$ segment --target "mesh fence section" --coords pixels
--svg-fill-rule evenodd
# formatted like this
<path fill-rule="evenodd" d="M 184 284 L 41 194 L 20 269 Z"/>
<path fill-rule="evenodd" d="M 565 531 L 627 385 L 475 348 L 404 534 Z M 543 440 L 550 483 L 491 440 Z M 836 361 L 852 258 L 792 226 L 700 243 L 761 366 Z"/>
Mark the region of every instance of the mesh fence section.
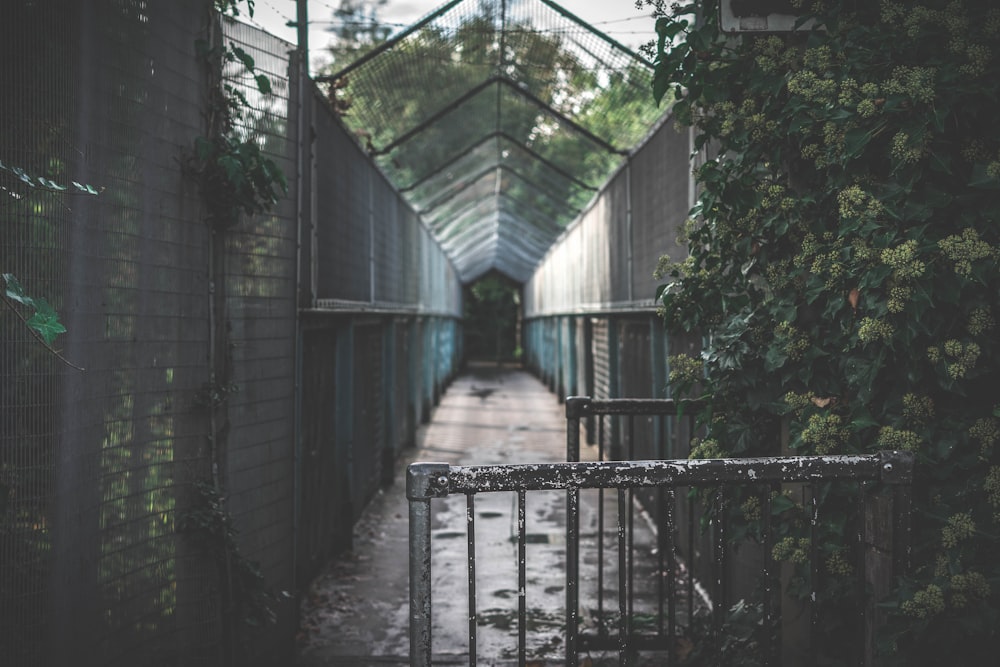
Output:
<path fill-rule="evenodd" d="M 633 253 L 634 261 L 632 275 L 634 300 L 647 300 L 655 298 L 656 288 L 661 281 L 653 277 L 661 256 L 668 255 L 675 262 L 687 257 L 687 247 L 678 241 L 690 207 L 689 190 L 691 179 L 691 164 L 689 160 L 689 140 L 687 132 L 676 129 L 674 123 L 666 122 L 633 156 L 631 162 L 631 181 L 633 228 Z"/>
<path fill-rule="evenodd" d="M 691 175 L 687 134 L 679 132 L 667 119 L 632 153 L 627 163 L 607 181 L 591 204 L 534 268 L 532 278 L 525 283 L 525 315 L 529 317 L 568 312 L 651 308 L 659 281 L 654 275 L 661 256 L 668 255 L 675 261 L 683 259 L 687 251 L 677 240 L 688 212 Z"/>
<path fill-rule="evenodd" d="M 201 125 L 200 92 L 205 84 L 190 48 L 206 17 L 196 1 L 170 7 L 121 2 L 94 7 L 57 2 L 14 2 L 3 5 L 4 85 L 0 159 L 48 180 L 43 188 L 5 180 L 2 196 L 4 271 L 17 275 L 32 295 L 43 296 L 60 312 L 69 331 L 57 344 L 63 355 L 87 371 L 70 370 L 25 334 L 24 327 L 8 315 L 4 317 L 3 432 L 4 519 L 0 532 L 4 580 L 13 577 L 15 588 L 0 587 L 5 646 L 0 653 L 5 664 L 72 664 L 83 655 L 104 665 L 214 662 L 215 600 L 204 563 L 174 533 L 179 508 L 184 502 L 184 485 L 208 464 L 201 453 L 205 424 L 189 409 L 190 397 L 205 378 L 206 331 L 205 228 L 199 220 L 197 190 L 184 179 L 176 165 Z M 101 193 L 86 194 L 74 181 Z"/>
<path fill-rule="evenodd" d="M 270 589 L 291 591 L 294 587 L 294 565 L 292 558 L 294 539 L 293 509 L 295 492 L 294 418 L 296 287 L 296 216 L 294 196 L 284 197 L 269 214 L 247 217 L 225 235 L 224 278 L 226 317 L 233 381 L 239 390 L 229 397 L 229 427 L 225 442 L 225 465 L 224 485 L 242 553 L 246 559 L 258 565 Z M 289 100 L 289 56 L 295 47 L 244 23 L 224 22 L 225 37 L 253 57 L 257 69 L 271 79 L 272 95 L 259 95 L 255 82 L 235 67 L 225 73 L 228 81 L 238 86 L 253 107 L 244 121 L 243 130 L 260 144 L 287 176 L 295 173 L 296 148 L 289 138 L 296 136 L 297 106 Z M 287 608 L 277 608 L 279 622 L 291 623 L 293 614 L 290 601 Z M 267 634 L 257 639 L 267 646 Z M 290 628 L 279 628 L 278 632 L 290 633 Z M 260 654 L 266 649 L 259 648 L 250 652 Z"/>
<path fill-rule="evenodd" d="M 0 172 L 0 223 L 2 231 L 2 271 L 18 277 L 30 295 L 45 296 L 58 310 L 64 303 L 62 291 L 69 262 L 67 231 L 72 217 L 60 195 L 23 188 L 11 168 L 21 168 L 32 174 L 45 174 L 50 154 L 64 160 L 72 154 L 65 133 L 51 130 L 72 124 L 74 72 L 62 64 L 76 58 L 77 38 L 70 21 L 50 5 L 22 6 L 18 4 L 0 8 L 0 86 L 0 160 L 5 166 Z M 50 509 L 58 442 L 55 414 L 60 382 L 69 370 L 41 348 L 18 319 L 6 307 L 0 321 L 0 374 L 0 418 L 3 424 L 0 451 L 0 660 L 5 664 L 42 665 L 50 612 L 47 602 L 48 579 L 53 566 L 53 540 Z M 51 50 L 34 41 L 25 27 L 32 22 L 45 29 L 55 42 Z"/>
<path fill-rule="evenodd" d="M 369 193 L 373 168 L 365 162 L 365 154 L 332 114 L 326 113 L 322 103 L 318 101 L 314 121 L 316 130 L 315 149 L 317 244 L 317 261 L 319 269 L 317 296 L 321 299 L 337 299 L 368 302 L 371 298 L 369 277 Z"/>
<path fill-rule="evenodd" d="M 318 276 L 317 297 L 322 305 L 334 302 L 375 303 L 382 307 L 412 309 L 425 307 L 453 315 L 458 314 L 458 279 L 455 266 L 424 224 L 433 224 L 433 218 L 421 218 L 359 146 L 356 139 L 321 102 L 314 107 L 316 193 L 315 198 L 317 229 L 316 233 Z M 452 206 L 476 204 L 464 201 L 448 203 Z M 439 272 L 435 277 L 426 272 Z"/>
<path fill-rule="evenodd" d="M 632 231 L 637 221 L 631 216 L 629 182 L 630 177 L 629 168 L 626 164 L 626 168 L 618 172 L 602 189 L 602 198 L 605 202 L 605 218 L 609 247 L 607 272 L 604 277 L 608 292 L 605 302 L 619 303 L 631 301 L 631 273 L 634 268 L 632 258 L 634 249 Z"/>
<path fill-rule="evenodd" d="M 210 377 L 212 285 L 223 295 L 234 377 L 241 390 L 229 403 L 229 450 L 223 475 L 244 553 L 260 563 L 269 587 L 292 587 L 293 419 L 295 225 L 290 202 L 214 241 L 204 218 L 200 192 L 185 167 L 195 138 L 203 133 L 207 83 L 194 43 L 208 33 L 207 3 L 187 0 L 172 3 L 117 2 L 113 3 L 9 2 L 0 9 L 0 86 L 0 216 L 2 223 L 3 273 L 15 275 L 30 296 L 43 297 L 59 312 L 68 332 L 55 342 L 62 356 L 87 370 L 72 370 L 34 339 L 13 311 L 30 314 L 24 304 L 8 302 L 0 329 L 4 350 L 0 376 L 0 627 L 0 663 L 18 665 L 102 664 L 189 665 L 220 664 L 224 583 L 202 545 L 178 529 L 182 518 L 197 501 L 194 482 L 211 477 L 208 416 L 197 398 Z M 269 98 L 246 95 L 255 108 L 243 130 L 292 174 L 287 78 L 289 45 L 233 24 L 228 37 L 243 46 L 276 86 Z"/>

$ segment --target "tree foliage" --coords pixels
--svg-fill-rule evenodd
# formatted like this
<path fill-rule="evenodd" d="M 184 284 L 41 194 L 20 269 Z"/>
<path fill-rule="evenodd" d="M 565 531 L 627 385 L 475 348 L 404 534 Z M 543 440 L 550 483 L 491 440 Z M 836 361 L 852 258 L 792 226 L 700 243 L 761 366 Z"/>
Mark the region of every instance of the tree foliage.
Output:
<path fill-rule="evenodd" d="M 995 127 L 1000 77 L 1000 9 L 970 0 L 862 3 L 792 1 L 792 5 L 817 27 L 785 34 L 727 36 L 719 31 L 715 0 L 664 12 L 657 24 L 659 43 L 654 91 L 658 99 L 675 100 L 675 119 L 694 128 L 704 158 L 695 173 L 702 194 L 685 229 L 691 255 L 682 263 L 663 262 L 661 299 L 668 327 L 705 335 L 702 365 L 675 358 L 670 381 L 681 391 L 697 386 L 715 399 L 707 440 L 722 454 L 774 454 L 780 421 L 790 424 L 791 446 L 801 454 L 850 453 L 903 448 L 918 456 L 913 567 L 909 578 L 896 582 L 889 606 L 894 616 L 882 640 L 882 651 L 907 666 L 967 660 L 972 665 L 997 652 L 1000 621 L 1000 419 L 1000 345 L 995 322 L 1000 313 L 1000 134 Z M 844 531 L 843 518 L 830 513 L 820 531 L 831 540 Z"/>

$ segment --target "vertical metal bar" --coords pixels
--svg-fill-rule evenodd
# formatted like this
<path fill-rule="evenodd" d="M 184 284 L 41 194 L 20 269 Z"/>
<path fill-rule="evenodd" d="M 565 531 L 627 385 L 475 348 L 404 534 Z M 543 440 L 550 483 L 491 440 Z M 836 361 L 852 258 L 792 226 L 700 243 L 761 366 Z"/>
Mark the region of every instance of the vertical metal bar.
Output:
<path fill-rule="evenodd" d="M 686 589 L 688 603 L 687 626 L 689 632 L 693 630 L 694 604 L 694 567 L 696 556 L 694 517 L 695 503 L 692 493 L 692 489 L 688 486 L 687 491 L 687 540 L 688 550 L 687 559 L 687 591 Z"/>
<path fill-rule="evenodd" d="M 656 629 L 657 635 L 662 637 L 664 630 L 664 609 L 667 593 L 665 586 L 666 569 L 665 564 L 665 552 L 667 541 L 667 490 L 659 486 L 656 491 L 658 514 L 661 521 L 657 536 L 657 560 L 656 564 L 657 580 L 657 618 Z"/>
<path fill-rule="evenodd" d="M 763 488 L 761 506 L 761 512 L 763 555 L 763 570 L 764 586 L 763 595 L 764 649 L 765 667 L 774 664 L 775 657 L 775 644 L 773 635 L 774 617 L 773 604 L 774 600 L 773 585 L 775 574 L 775 566 L 773 558 L 772 503 L 772 494 L 776 493 L 780 487 L 775 483 Z"/>
<path fill-rule="evenodd" d="M 567 492 L 566 521 L 566 636 L 565 654 L 567 665 L 577 665 L 577 655 L 579 598 L 579 489 L 569 488 Z M 566 402 L 567 420 L 567 461 L 576 462 L 580 460 L 580 419 L 589 400 L 582 397 L 569 397 Z"/>
<path fill-rule="evenodd" d="M 629 488 L 627 492 L 627 517 L 628 521 L 627 530 L 627 583 L 626 596 L 628 604 L 628 614 L 631 624 L 631 619 L 634 613 L 634 562 L 635 558 L 634 535 L 634 489 Z"/>
<path fill-rule="evenodd" d="M 810 595 L 809 604 L 810 610 L 808 647 L 809 651 L 810 663 L 815 665 L 818 648 L 816 639 L 817 635 L 819 619 L 818 609 L 819 605 L 817 591 L 819 567 L 818 562 L 818 493 L 814 486 L 809 485 L 811 513 L 809 530 L 810 550 Z"/>
<path fill-rule="evenodd" d="M 598 631 L 601 636 L 606 635 L 608 630 L 604 610 L 604 541 L 605 519 L 604 503 L 605 489 L 599 488 L 598 495 L 597 563 L 597 605 Z M 604 461 L 604 415 L 597 415 L 598 429 L 598 461 Z"/>
<path fill-rule="evenodd" d="M 630 634 L 634 607 L 634 505 L 635 501 L 634 494 L 634 487 L 627 490 L 628 535 L 627 568 L 627 587 L 626 592 Z M 635 460 L 635 444 L 634 415 L 630 414 L 628 420 L 628 460 Z"/>
<path fill-rule="evenodd" d="M 673 665 L 677 658 L 676 649 L 677 634 L 676 629 L 676 574 L 677 566 L 675 552 L 675 517 L 676 495 L 674 486 L 670 486 L 666 490 L 667 499 L 665 532 L 667 537 L 666 543 L 667 557 L 666 583 L 667 589 L 668 647 L 668 656 L 669 664 Z M 688 599 L 688 606 L 693 607 L 694 599 Z"/>
<path fill-rule="evenodd" d="M 629 641 L 630 621 L 628 614 L 626 589 L 627 581 L 627 557 L 625 528 L 626 524 L 626 513 L 625 508 L 626 494 L 625 489 L 620 487 L 618 491 L 618 567 L 619 609 L 619 665 L 625 665 Z"/>
<path fill-rule="evenodd" d="M 883 536 L 877 516 L 881 506 L 879 501 L 880 485 L 871 486 L 862 494 L 861 543 L 859 585 L 864 593 L 863 602 L 863 635 L 864 654 L 862 665 L 869 667 L 875 664 L 875 635 L 879 614 L 877 606 L 880 591 L 872 578 L 883 571 L 880 550 Z"/>
<path fill-rule="evenodd" d="M 712 520 L 713 526 L 713 559 L 715 567 L 714 578 L 714 598 L 713 602 L 715 631 L 719 631 L 724 621 L 727 605 L 725 588 L 726 584 L 726 539 L 727 541 L 725 515 L 726 511 L 725 500 L 725 486 L 720 486 L 716 492 L 715 515 Z"/>
<path fill-rule="evenodd" d="M 897 576 L 909 573 L 911 556 L 912 524 L 912 459 L 909 459 L 909 472 L 905 474 L 904 482 L 894 485 L 893 504 L 893 575 Z M 897 462 L 896 466 L 903 465 Z"/>
<path fill-rule="evenodd" d="M 565 661 L 567 665 L 577 665 L 578 660 L 577 653 L 579 595 L 579 489 L 568 489 L 567 494 L 567 510 L 566 581 L 566 632 Z"/>
<path fill-rule="evenodd" d="M 581 397 L 569 397 L 566 402 L 567 424 L 567 445 L 566 460 L 570 462 L 578 462 L 580 459 L 580 419 L 588 399 Z"/>
<path fill-rule="evenodd" d="M 441 463 L 414 463 L 408 467 L 406 477 L 406 496 L 409 502 L 409 576 L 410 598 L 410 667 L 430 667 L 432 651 L 431 556 L 431 498 L 436 497 L 447 497 L 449 489 L 449 465 Z"/>
<path fill-rule="evenodd" d="M 469 667 L 475 667 L 477 658 L 477 606 L 476 573 L 475 524 L 475 494 L 470 492 L 467 496 L 467 544 L 468 554 L 467 558 L 468 570 L 468 606 L 469 616 L 468 620 L 469 636 Z"/>
<path fill-rule="evenodd" d="M 657 619 L 656 630 L 658 637 L 663 638 L 665 618 L 665 601 L 668 613 L 672 604 L 665 598 L 672 599 L 673 591 L 667 585 L 667 567 L 665 563 L 667 547 L 672 541 L 672 507 L 668 508 L 668 502 L 673 502 L 672 488 L 659 487 L 657 491 L 657 499 L 659 511 L 658 519 L 660 523 L 657 539 L 657 561 L 656 565 L 657 579 Z M 654 458 L 663 459 L 666 448 L 666 428 L 669 417 L 664 415 L 656 419 L 654 423 L 654 435 L 656 444 Z M 668 663 L 673 663 L 672 653 L 668 658 Z M 672 639 L 668 645 L 672 646 Z"/>
<path fill-rule="evenodd" d="M 410 667 L 431 667 L 431 661 L 431 527 L 430 498 L 424 499 L 411 499 L 409 505 L 409 569 L 410 591 Z"/>
<path fill-rule="evenodd" d="M 518 507 L 517 512 L 518 534 L 518 667 L 525 667 L 526 657 L 526 514 L 525 510 L 526 494 L 524 490 L 519 490 L 517 494 Z"/>
<path fill-rule="evenodd" d="M 858 653 L 857 660 L 859 667 L 864 667 L 867 663 L 868 646 L 867 648 L 868 606 L 866 584 L 866 555 L 868 538 L 867 523 L 867 504 L 868 484 L 864 482 L 858 482 L 858 489 L 857 510 L 858 514 L 857 541 L 854 557 L 855 569 L 855 588 L 858 601 L 858 636 L 863 640 L 858 642 Z"/>

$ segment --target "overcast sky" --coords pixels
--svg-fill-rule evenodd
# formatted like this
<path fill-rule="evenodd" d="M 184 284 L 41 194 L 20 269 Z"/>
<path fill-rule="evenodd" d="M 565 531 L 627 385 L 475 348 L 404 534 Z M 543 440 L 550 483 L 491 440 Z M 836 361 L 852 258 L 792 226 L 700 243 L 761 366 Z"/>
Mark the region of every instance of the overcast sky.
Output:
<path fill-rule="evenodd" d="M 649 16 L 649 10 L 635 10 L 634 0 L 553 0 L 569 11 L 620 42 L 633 48 L 654 38 L 654 22 Z M 292 42 L 296 42 L 296 30 L 285 25 L 296 17 L 296 0 L 256 0 L 254 22 L 260 24 L 270 32 Z M 307 0 L 310 23 L 310 48 L 314 67 L 324 46 L 329 42 L 330 36 L 326 31 L 331 25 L 334 10 L 339 6 L 341 0 Z M 444 4 L 448 0 L 390 0 L 380 13 L 381 20 L 401 30 Z"/>

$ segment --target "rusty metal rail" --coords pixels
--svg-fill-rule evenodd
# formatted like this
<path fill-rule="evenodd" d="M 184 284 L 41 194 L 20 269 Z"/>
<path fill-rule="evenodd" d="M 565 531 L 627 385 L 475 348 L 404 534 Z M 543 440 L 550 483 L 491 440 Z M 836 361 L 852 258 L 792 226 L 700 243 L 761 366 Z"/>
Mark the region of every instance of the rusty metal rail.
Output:
<path fill-rule="evenodd" d="M 610 461 L 478 466 L 453 466 L 443 463 L 412 463 L 407 472 L 407 494 L 410 510 L 410 560 L 411 666 L 422 667 L 431 665 L 432 634 L 431 547 L 431 500 L 455 494 L 466 494 L 468 504 L 469 664 L 476 665 L 476 593 L 474 500 L 477 493 L 516 492 L 518 507 L 518 664 L 526 664 L 525 639 L 526 618 L 525 545 L 527 540 L 524 517 L 526 492 L 558 489 L 567 491 L 567 530 L 565 664 L 577 666 L 580 647 L 578 632 L 579 534 L 579 492 L 584 489 L 615 489 L 619 494 L 619 508 L 624 506 L 624 493 L 638 489 L 664 489 L 673 494 L 676 489 L 748 484 L 770 489 L 772 484 L 821 482 L 837 480 L 878 482 L 899 488 L 898 502 L 908 505 L 908 491 L 912 476 L 912 455 L 900 452 L 883 452 L 875 455 L 695 460 Z M 656 644 L 656 640 L 672 639 L 676 630 L 672 606 L 667 619 L 668 629 L 652 639 L 638 637 L 629 618 L 629 594 L 620 594 L 620 623 L 615 639 L 619 653 L 619 664 L 627 664 L 630 655 Z M 626 591 L 629 553 L 626 512 L 619 510 L 618 525 L 619 585 Z M 908 510 L 897 505 L 895 516 L 897 559 L 905 559 L 908 549 Z M 675 548 L 670 535 L 666 547 L 672 560 Z M 725 545 L 725 533 L 715 541 Z M 663 647 L 673 657 L 672 644 Z"/>

